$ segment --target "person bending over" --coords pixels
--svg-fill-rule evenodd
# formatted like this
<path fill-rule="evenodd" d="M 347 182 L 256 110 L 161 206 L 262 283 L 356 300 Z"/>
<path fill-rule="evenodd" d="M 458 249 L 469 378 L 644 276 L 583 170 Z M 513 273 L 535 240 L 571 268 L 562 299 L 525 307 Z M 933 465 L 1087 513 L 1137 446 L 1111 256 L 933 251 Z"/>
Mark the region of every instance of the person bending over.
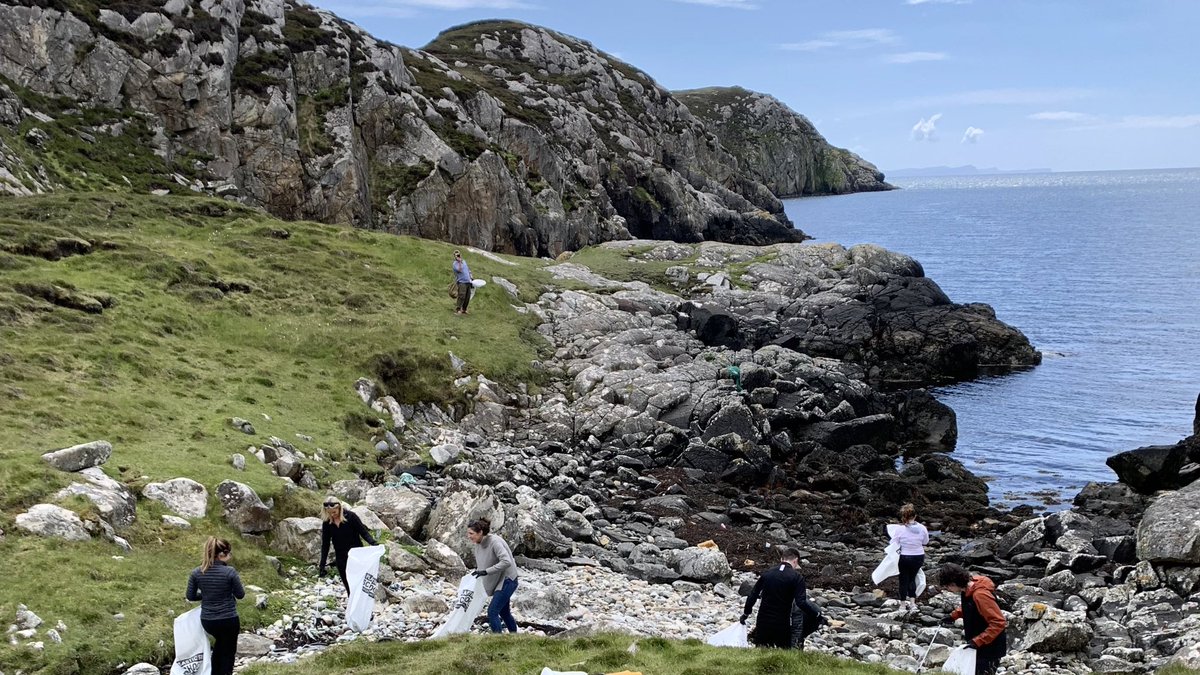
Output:
<path fill-rule="evenodd" d="M 1006 633 L 1006 620 L 997 603 L 994 593 L 995 585 L 989 578 L 979 575 L 972 575 L 959 565 L 946 563 L 939 570 L 939 582 L 947 591 L 961 594 L 961 606 L 944 619 L 943 623 L 950 625 L 959 618 L 963 618 L 963 628 L 968 647 L 977 650 L 975 675 L 994 675 L 1007 648 Z"/>
<path fill-rule="evenodd" d="M 762 598 L 753 634 L 753 641 L 760 647 L 790 648 L 793 644 L 792 629 L 792 605 L 808 606 L 807 595 L 804 578 L 795 570 L 799 563 L 797 550 L 789 547 L 780 547 L 780 563 L 760 576 L 746 602 L 740 621 L 744 625 L 750 616 L 757 601 Z"/>

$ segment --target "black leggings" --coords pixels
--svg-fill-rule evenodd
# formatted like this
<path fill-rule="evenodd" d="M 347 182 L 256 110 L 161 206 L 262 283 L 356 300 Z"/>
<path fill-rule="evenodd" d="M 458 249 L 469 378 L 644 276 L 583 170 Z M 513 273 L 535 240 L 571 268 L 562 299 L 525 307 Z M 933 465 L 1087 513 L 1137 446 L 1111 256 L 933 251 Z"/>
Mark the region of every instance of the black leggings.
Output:
<path fill-rule="evenodd" d="M 212 649 L 212 675 L 232 675 L 236 653 L 238 637 L 240 632 L 240 621 L 238 616 L 225 619 L 201 619 L 202 628 L 215 639 Z"/>
<path fill-rule="evenodd" d="M 899 558 L 899 599 L 902 601 L 911 598 L 915 600 L 916 596 L 916 576 L 921 569 L 924 561 L 924 554 L 919 555 L 901 555 Z"/>
<path fill-rule="evenodd" d="M 347 594 L 349 594 L 349 586 L 346 572 L 348 561 L 348 557 L 335 557 L 335 566 L 338 571 L 341 580 L 346 590 Z"/>

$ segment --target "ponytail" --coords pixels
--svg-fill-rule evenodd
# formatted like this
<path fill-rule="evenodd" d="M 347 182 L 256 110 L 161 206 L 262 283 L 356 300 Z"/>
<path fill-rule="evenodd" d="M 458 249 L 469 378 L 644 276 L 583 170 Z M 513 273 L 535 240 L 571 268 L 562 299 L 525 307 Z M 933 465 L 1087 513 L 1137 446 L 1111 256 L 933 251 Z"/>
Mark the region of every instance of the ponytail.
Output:
<path fill-rule="evenodd" d="M 487 536 L 490 532 L 490 521 L 483 518 L 479 518 L 468 524 L 468 528 L 485 536 Z"/>
<path fill-rule="evenodd" d="M 899 512 L 899 516 L 900 522 L 906 524 L 916 519 L 916 511 L 914 505 L 911 503 L 907 503 L 902 506 Z"/>
<path fill-rule="evenodd" d="M 215 563 L 220 555 L 231 553 L 231 545 L 227 540 L 214 537 L 209 537 L 205 543 L 203 559 L 200 569 L 201 573 L 206 573 Z"/>

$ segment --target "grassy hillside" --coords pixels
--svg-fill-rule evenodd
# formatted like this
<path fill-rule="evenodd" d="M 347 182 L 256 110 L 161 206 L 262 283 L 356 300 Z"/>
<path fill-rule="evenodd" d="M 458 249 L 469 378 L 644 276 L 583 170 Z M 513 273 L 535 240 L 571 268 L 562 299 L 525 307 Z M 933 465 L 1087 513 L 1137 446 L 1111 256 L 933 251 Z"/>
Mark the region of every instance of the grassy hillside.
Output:
<path fill-rule="evenodd" d="M 356 644 L 334 649 L 316 658 L 291 666 L 251 667 L 245 675 L 328 675 L 347 673 L 358 675 L 391 675 L 398 672 L 416 675 L 536 675 L 545 667 L 560 671 L 604 672 L 633 671 L 651 675 L 713 675 L 785 673 L 796 675 L 862 675 L 900 672 L 881 666 L 836 659 L 818 654 L 776 650 L 746 650 L 710 647 L 696 640 L 675 641 L 658 638 L 636 639 L 622 634 L 566 639 L 519 636 L 475 636 L 417 643 Z M 630 653 L 630 645 L 635 643 L 636 653 Z"/>
<path fill-rule="evenodd" d="M 42 654 L 0 644 L 0 671 L 107 672 L 120 662 L 131 663 L 170 648 L 171 616 L 188 606 L 182 597 L 187 572 L 197 564 L 203 538 L 211 533 L 231 534 L 221 521 L 218 501 L 210 497 L 209 517 L 186 531 L 164 529 L 158 503 L 140 499 L 137 524 L 125 535 L 135 549 L 129 554 L 104 541 L 78 545 L 25 536 L 14 528 L 14 517 L 71 481 L 39 459 L 43 452 L 102 438 L 115 446 L 105 472 L 138 492 L 145 483 L 186 475 L 213 490 L 220 481 L 235 478 L 275 501 L 277 517 L 317 514 L 320 495 L 301 489 L 285 491 L 285 483 L 250 455 L 245 473 L 232 469 L 230 456 L 274 434 L 311 456 L 319 447 L 327 461 L 313 469 L 322 485 L 354 475 L 378 473 L 368 419 L 375 417 L 350 388 L 358 376 L 374 377 L 402 402 L 433 400 L 465 405 L 447 385 L 453 377 L 448 351 L 468 361 L 467 369 L 504 382 L 537 382 L 529 361 L 538 357 L 530 319 L 515 312 L 502 288 L 492 284 L 476 295 L 470 316 L 457 316 L 447 295 L 452 245 L 313 223 L 277 221 L 245 207 L 206 198 L 64 194 L 0 200 L 0 531 L 0 556 L 8 573 L 0 576 L 0 617 L 10 623 L 21 602 L 52 626 L 60 620 L 68 626 L 61 646 L 48 642 Z M 518 258 L 514 267 L 467 254 L 476 277 L 504 276 L 517 284 L 526 300 L 536 298 L 544 278 L 540 261 Z M 269 589 L 281 583 L 257 546 L 238 541 L 233 556 L 246 582 Z M 249 625 L 272 619 L 282 608 L 242 612 Z M 233 415 L 252 421 L 258 435 L 247 436 L 229 426 Z M 87 518 L 91 509 L 83 502 L 70 505 Z"/>

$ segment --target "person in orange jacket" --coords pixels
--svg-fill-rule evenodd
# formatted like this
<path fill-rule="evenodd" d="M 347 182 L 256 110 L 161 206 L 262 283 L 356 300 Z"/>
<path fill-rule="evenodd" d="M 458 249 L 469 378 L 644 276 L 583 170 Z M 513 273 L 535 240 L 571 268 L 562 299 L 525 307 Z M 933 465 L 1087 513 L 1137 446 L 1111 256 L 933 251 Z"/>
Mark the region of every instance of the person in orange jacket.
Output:
<path fill-rule="evenodd" d="M 995 584 L 986 576 L 969 574 L 965 568 L 948 562 L 939 569 L 939 582 L 948 591 L 961 594 L 961 606 L 944 619 L 944 623 L 951 624 L 959 618 L 963 618 L 963 628 L 968 647 L 977 650 L 975 675 L 993 675 L 1007 650 L 1006 628 L 1007 622 L 995 598 Z"/>

